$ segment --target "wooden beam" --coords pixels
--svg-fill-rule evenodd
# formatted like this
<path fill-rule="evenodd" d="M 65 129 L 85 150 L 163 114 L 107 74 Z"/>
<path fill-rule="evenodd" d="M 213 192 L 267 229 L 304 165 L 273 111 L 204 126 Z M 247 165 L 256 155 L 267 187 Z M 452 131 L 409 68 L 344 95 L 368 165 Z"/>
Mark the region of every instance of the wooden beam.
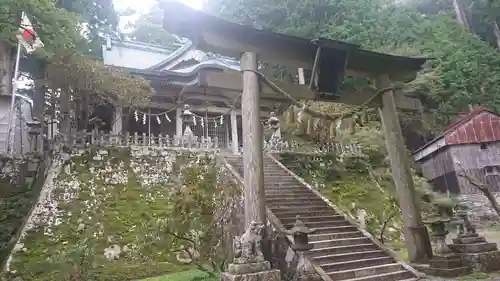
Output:
<path fill-rule="evenodd" d="M 229 108 L 233 106 L 232 101 L 223 101 L 215 99 L 203 99 L 200 95 L 200 97 L 195 96 L 189 97 L 184 97 L 181 101 L 174 97 L 154 96 L 150 102 L 151 106 L 157 105 L 163 108 L 169 108 L 170 104 L 174 104 L 178 101 L 182 103 L 185 103 L 196 106 L 211 106 L 223 108 Z M 266 100 L 261 100 L 260 105 L 262 110 L 267 111 L 270 109 L 275 109 L 281 107 L 286 107 L 291 103 L 277 101 L 270 99 Z M 241 109 L 241 99 L 236 100 L 236 109 Z M 207 101 L 208 105 L 204 105 L 204 101 Z"/>
<path fill-rule="evenodd" d="M 204 76 L 200 81 L 200 85 L 216 89 L 228 90 L 233 91 L 242 92 L 243 86 L 241 79 L 241 73 L 234 71 L 228 71 L 226 72 L 206 72 Z M 316 94 L 314 91 L 309 90 L 306 85 L 302 85 L 279 82 L 273 81 L 280 87 L 296 99 L 300 99 L 311 100 L 315 98 Z M 266 85 L 262 85 L 262 96 L 268 98 L 274 97 L 275 98 L 284 98 Z"/>
<path fill-rule="evenodd" d="M 398 201 L 402 211 L 404 222 L 404 227 L 405 243 L 408 250 L 408 254 L 410 262 L 424 262 L 429 260 L 432 256 L 432 252 L 427 231 L 422 222 L 421 212 L 412 176 L 410 164 L 401 129 L 396 109 L 395 94 L 393 91 L 386 91 L 382 96 L 382 104 L 379 110 L 381 117 L 384 132 L 386 147 L 388 152 L 393 179 L 395 184 Z M 387 75 L 383 75 L 377 79 L 376 83 L 378 88 L 383 89 L 391 86 L 391 81 Z"/>
<path fill-rule="evenodd" d="M 259 102 L 260 88 L 259 76 L 253 71 L 257 71 L 258 63 L 257 58 L 257 54 L 252 52 L 245 52 L 241 58 L 241 69 L 248 70 L 243 72 L 242 114 L 243 144 L 244 184 L 244 201 L 245 225 L 247 226 L 253 221 L 257 221 L 262 223 L 266 223 L 266 213 L 264 183 L 263 156 L 263 135 L 260 114 Z"/>
<path fill-rule="evenodd" d="M 201 106 L 191 105 L 190 110 L 197 113 L 204 113 L 208 110 L 209 113 L 213 113 L 220 114 L 229 113 L 230 108 L 210 106 Z M 175 103 L 161 102 L 163 103 L 156 102 L 150 105 L 151 108 L 157 108 L 166 110 L 177 107 Z M 264 118 L 270 117 L 269 116 L 272 111 L 268 109 L 270 108 L 261 108 L 260 111 L 260 116 Z M 235 112 L 236 114 L 241 116 L 242 112 L 242 110 L 240 109 L 236 109 Z"/>

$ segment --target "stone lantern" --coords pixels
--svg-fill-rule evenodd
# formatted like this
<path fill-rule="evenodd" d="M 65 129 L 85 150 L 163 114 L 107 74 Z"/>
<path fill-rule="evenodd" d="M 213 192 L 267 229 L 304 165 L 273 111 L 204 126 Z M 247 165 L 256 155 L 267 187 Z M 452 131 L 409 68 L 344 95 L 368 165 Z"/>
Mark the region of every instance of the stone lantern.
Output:
<path fill-rule="evenodd" d="M 185 145 L 187 142 L 188 146 L 189 146 L 193 140 L 192 137 L 193 137 L 193 133 L 191 127 L 191 125 L 195 122 L 194 117 L 195 119 L 195 115 L 190 111 L 190 105 L 186 104 L 185 103 L 184 108 L 184 109 L 182 113 L 182 118 L 183 122 L 186 126 L 182 138 L 183 136 L 183 141 L 182 141 Z"/>
<path fill-rule="evenodd" d="M 321 278 L 308 258 L 304 254 L 313 248 L 313 245 L 309 243 L 308 235 L 314 233 L 316 229 L 311 229 L 306 226 L 302 220 L 300 220 L 300 216 L 298 214 L 296 217 L 296 221 L 292 229 L 283 231 L 288 235 L 292 235 L 294 239 L 294 243 L 291 247 L 296 253 L 298 256 L 298 260 L 296 269 L 292 281 L 312 281 L 321 280 Z"/>
<path fill-rule="evenodd" d="M 276 117 L 276 113 L 275 112 L 271 112 L 268 120 L 267 123 L 269 127 L 273 132 L 271 139 L 276 141 L 281 139 L 280 122 L 278 117 Z"/>
<path fill-rule="evenodd" d="M 186 104 L 185 103 L 184 108 L 182 115 L 183 123 L 188 127 L 193 123 L 193 119 L 194 115 L 190 110 L 190 105 Z"/>
<path fill-rule="evenodd" d="M 300 216 L 298 215 L 297 214 L 295 224 L 292 229 L 284 231 L 286 235 L 292 235 L 294 239 L 294 244 L 291 246 L 293 250 L 300 251 L 307 251 L 313 248 L 313 245 L 309 244 L 309 240 L 308 235 L 314 233 L 316 229 L 310 229 L 305 225 L 303 221 L 300 220 Z"/>
<path fill-rule="evenodd" d="M 31 151 L 36 152 L 37 152 L 39 143 L 39 138 L 42 134 L 42 126 L 40 122 L 35 118 L 32 119 L 32 120 L 25 122 L 28 127 L 28 134 L 30 138 L 31 147 Z"/>

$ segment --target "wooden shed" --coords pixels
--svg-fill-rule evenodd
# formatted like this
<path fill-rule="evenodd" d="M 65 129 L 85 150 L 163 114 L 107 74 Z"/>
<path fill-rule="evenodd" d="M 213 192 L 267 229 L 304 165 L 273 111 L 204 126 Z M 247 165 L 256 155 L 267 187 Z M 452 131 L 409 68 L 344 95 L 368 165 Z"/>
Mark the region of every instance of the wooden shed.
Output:
<path fill-rule="evenodd" d="M 494 191 L 500 191 L 500 115 L 483 107 L 473 110 L 451 125 L 440 135 L 413 153 L 414 160 L 421 165 L 423 175 L 435 189 L 444 192 L 448 191 L 455 194 L 478 193 L 477 188 L 471 185 L 461 174 L 465 173 L 490 185 Z"/>

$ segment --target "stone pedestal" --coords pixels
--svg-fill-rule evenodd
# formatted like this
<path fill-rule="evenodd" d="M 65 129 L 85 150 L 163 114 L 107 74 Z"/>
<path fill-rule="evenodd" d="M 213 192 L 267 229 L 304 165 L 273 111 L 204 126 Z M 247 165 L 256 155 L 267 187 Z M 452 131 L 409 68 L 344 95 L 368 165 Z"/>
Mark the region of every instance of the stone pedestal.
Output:
<path fill-rule="evenodd" d="M 472 272 L 472 268 L 465 263 L 459 254 L 447 254 L 445 255 L 436 255 L 431 259 L 429 264 L 423 265 L 411 265 L 417 270 L 429 275 L 450 278 L 466 275 Z"/>
<path fill-rule="evenodd" d="M 448 246 L 456 253 L 461 254 L 463 259 L 468 262 L 474 271 L 485 272 L 500 271 L 500 251 L 498 251 L 497 244 L 487 242 L 485 238 L 480 236 L 476 233 L 472 234 L 460 235 L 457 238 L 453 239 L 453 244 Z"/>
<path fill-rule="evenodd" d="M 307 257 L 305 257 L 303 252 L 297 252 L 299 258 L 295 274 L 293 278 L 291 279 L 294 281 L 318 281 L 322 280 L 321 276 L 316 272 L 312 264 Z"/>
<path fill-rule="evenodd" d="M 262 262 L 249 263 L 241 264 L 229 264 L 228 268 L 228 272 L 221 273 L 221 281 L 281 281 L 281 275 L 279 270 L 270 268 L 270 263 L 266 261 Z"/>

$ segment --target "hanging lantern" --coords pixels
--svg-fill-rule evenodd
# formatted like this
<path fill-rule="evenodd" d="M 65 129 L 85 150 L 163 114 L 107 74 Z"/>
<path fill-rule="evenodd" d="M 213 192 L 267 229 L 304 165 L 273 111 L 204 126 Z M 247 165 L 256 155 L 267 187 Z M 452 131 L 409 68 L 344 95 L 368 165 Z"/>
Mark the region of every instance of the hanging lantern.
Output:
<path fill-rule="evenodd" d="M 139 121 L 138 112 L 136 111 L 134 111 L 134 117 L 136 122 L 138 122 Z"/>
<path fill-rule="evenodd" d="M 222 115 L 221 114 L 220 120 L 220 124 L 223 125 L 224 116 Z"/>
<path fill-rule="evenodd" d="M 143 124 L 146 124 L 146 114 L 143 114 L 143 120 L 142 118 Z"/>
<path fill-rule="evenodd" d="M 204 127 L 204 119 L 202 118 L 200 118 L 200 124 L 203 129 Z"/>
<path fill-rule="evenodd" d="M 165 113 L 165 117 L 168 122 L 171 123 L 171 119 L 169 117 L 167 113 Z"/>
<path fill-rule="evenodd" d="M 190 111 L 190 106 L 187 104 L 184 105 L 184 110 L 182 115 L 183 121 L 186 125 L 186 126 L 190 126 L 191 124 L 196 122 L 194 114 Z"/>
<path fill-rule="evenodd" d="M 161 124 L 161 120 L 160 120 L 159 116 L 156 116 L 157 123 L 160 124 Z"/>

